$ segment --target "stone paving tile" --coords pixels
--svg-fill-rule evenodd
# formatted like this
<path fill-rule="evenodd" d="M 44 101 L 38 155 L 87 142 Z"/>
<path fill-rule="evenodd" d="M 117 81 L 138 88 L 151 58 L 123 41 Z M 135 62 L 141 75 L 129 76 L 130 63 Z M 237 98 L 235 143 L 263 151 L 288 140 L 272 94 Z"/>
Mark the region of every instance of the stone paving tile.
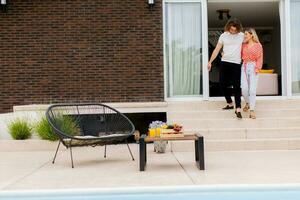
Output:
<path fill-rule="evenodd" d="M 149 145 L 148 152 L 148 164 L 145 172 L 139 172 L 138 144 L 130 144 L 136 160 L 132 161 L 129 153 L 125 145 L 108 146 L 107 151 L 108 155 L 107 159 L 103 157 L 104 147 L 91 147 L 75 148 L 73 152 L 75 168 L 71 169 L 69 151 L 60 151 L 54 166 L 51 162 L 54 151 L 6 152 L 0 152 L 1 161 L 0 166 L 0 189 L 5 190 L 40 189 L 92 188 L 117 187 L 156 186 L 185 185 L 230 184 L 293 183 L 300 183 L 300 172 L 298 167 L 300 166 L 300 151 L 274 151 L 210 152 L 206 153 L 206 171 L 199 171 L 195 164 L 193 152 L 170 152 L 169 150 L 164 154 L 157 154 L 153 152 L 153 148 Z"/>

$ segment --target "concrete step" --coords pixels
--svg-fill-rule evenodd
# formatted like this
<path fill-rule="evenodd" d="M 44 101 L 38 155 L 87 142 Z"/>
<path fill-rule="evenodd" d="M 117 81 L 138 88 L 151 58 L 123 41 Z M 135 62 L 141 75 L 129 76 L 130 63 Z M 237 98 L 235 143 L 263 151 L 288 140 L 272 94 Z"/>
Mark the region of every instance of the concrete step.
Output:
<path fill-rule="evenodd" d="M 194 129 L 206 129 L 215 128 L 220 129 L 241 128 L 281 128 L 296 127 L 300 127 L 300 118 L 259 118 L 255 120 L 247 118 L 243 118 L 242 120 L 239 120 L 235 118 L 231 118 L 227 119 L 179 119 L 175 121 L 174 119 L 168 119 L 168 123 L 172 124 L 173 123 L 177 123 L 183 125 L 183 126 L 185 130 Z"/>
<path fill-rule="evenodd" d="M 167 104 L 167 102 L 121 102 L 117 103 L 103 103 L 110 106 L 124 113 L 130 113 L 151 112 L 166 112 Z M 13 109 L 14 112 L 40 112 L 44 114 L 47 109 L 50 105 L 51 104 L 33 104 L 29 105 L 22 105 L 14 106 Z"/>
<path fill-rule="evenodd" d="M 255 120 L 249 119 L 249 113 L 242 113 L 244 118 L 241 120 L 237 120 L 233 111 L 224 111 L 220 109 L 225 105 L 224 101 L 180 102 L 168 102 L 168 110 L 167 115 L 168 123 L 175 123 L 182 124 L 185 131 L 199 132 L 204 136 L 205 140 L 206 149 L 210 151 L 224 151 L 247 150 L 277 150 L 300 149 L 300 100 L 258 100 L 256 109 L 257 119 Z M 192 142 L 183 141 L 185 142 L 172 142 L 172 147 L 177 151 L 193 150 L 194 146 Z"/>
<path fill-rule="evenodd" d="M 284 128 L 280 127 L 282 128 L 246 128 L 248 129 L 243 128 L 221 129 L 212 128 L 210 129 L 190 129 L 185 131 L 190 132 L 195 132 L 199 133 L 204 136 L 206 140 L 223 140 L 250 139 L 285 139 L 300 138 L 300 127 L 288 127 Z"/>
<path fill-rule="evenodd" d="M 299 150 L 300 148 L 300 138 L 296 138 L 298 139 L 252 139 L 228 140 L 227 141 L 221 140 L 205 140 L 205 151 L 241 151 L 264 150 Z M 179 152 L 194 151 L 194 142 L 192 141 L 172 141 L 170 142 L 169 143 L 170 147 L 169 147 L 172 151 Z"/>
<path fill-rule="evenodd" d="M 187 111 L 169 111 L 167 114 L 167 118 L 172 120 L 173 121 L 178 121 L 181 119 L 205 119 L 210 118 L 217 119 L 223 119 L 234 118 L 235 116 L 234 112 L 233 110 L 229 111 L 215 110 L 204 110 L 200 111 L 191 110 Z M 258 118 L 272 118 L 299 117 L 300 119 L 300 109 L 284 109 L 276 110 L 262 109 L 256 111 L 256 114 Z M 244 112 L 242 113 L 244 117 L 248 117 L 249 113 L 249 112 L 246 113 Z"/>
<path fill-rule="evenodd" d="M 199 110 L 221 110 L 221 108 L 225 106 L 225 101 L 191 101 L 179 102 L 174 101 L 176 102 L 168 102 L 168 111 L 183 111 L 192 110 L 196 111 Z M 285 109 L 289 109 L 300 108 L 300 100 L 257 100 L 256 110 L 266 109 L 271 110 Z M 242 103 L 243 107 L 244 103 Z"/>

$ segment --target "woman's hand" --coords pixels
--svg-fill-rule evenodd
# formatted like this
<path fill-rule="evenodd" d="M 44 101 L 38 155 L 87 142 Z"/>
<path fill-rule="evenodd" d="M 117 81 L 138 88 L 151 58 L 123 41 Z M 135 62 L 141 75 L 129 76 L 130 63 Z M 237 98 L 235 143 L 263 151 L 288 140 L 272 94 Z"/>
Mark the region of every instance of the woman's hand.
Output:
<path fill-rule="evenodd" d="M 211 72 L 212 65 L 211 61 L 210 63 L 209 61 L 207 67 L 209 72 L 210 70 Z"/>
<path fill-rule="evenodd" d="M 218 43 L 215 48 L 208 63 L 207 68 L 208 66 L 208 71 L 210 71 L 212 67 L 212 63 L 215 59 L 219 53 L 223 46 L 223 45 L 222 43 Z"/>
<path fill-rule="evenodd" d="M 255 69 L 255 73 L 257 76 L 260 70 L 259 69 Z"/>

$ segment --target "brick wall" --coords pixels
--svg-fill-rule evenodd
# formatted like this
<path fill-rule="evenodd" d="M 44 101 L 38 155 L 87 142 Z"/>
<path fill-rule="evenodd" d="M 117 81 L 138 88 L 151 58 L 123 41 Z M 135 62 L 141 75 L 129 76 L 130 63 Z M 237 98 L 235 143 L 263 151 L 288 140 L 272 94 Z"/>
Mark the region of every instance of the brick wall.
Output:
<path fill-rule="evenodd" d="M 163 101 L 163 49 L 162 16 L 161 1 L 157 0 L 154 11 L 148 10 L 147 0 L 16 0 L 10 0 L 7 13 L 0 13 L 0 112 L 12 111 L 12 105 L 66 102 L 126 102 Z"/>

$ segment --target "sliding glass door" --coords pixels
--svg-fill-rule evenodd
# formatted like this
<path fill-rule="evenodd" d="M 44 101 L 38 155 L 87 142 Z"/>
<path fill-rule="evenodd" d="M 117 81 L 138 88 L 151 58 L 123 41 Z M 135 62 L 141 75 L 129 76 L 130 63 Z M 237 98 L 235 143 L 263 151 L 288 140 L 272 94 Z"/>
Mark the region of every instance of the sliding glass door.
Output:
<path fill-rule="evenodd" d="M 182 0 L 181 1 L 175 0 L 165 0 L 164 5 L 164 48 L 166 79 L 167 98 L 188 97 L 199 97 L 203 95 L 203 57 L 202 53 L 203 47 L 203 29 L 202 18 L 203 2 L 200 0 L 192 0 L 188 1 Z"/>
<path fill-rule="evenodd" d="M 291 60 L 292 74 L 291 72 L 292 86 L 292 94 L 295 95 L 300 95 L 300 44 L 300 0 L 291 0 L 290 3 L 290 26 L 291 36 L 291 57 L 290 55 Z"/>

